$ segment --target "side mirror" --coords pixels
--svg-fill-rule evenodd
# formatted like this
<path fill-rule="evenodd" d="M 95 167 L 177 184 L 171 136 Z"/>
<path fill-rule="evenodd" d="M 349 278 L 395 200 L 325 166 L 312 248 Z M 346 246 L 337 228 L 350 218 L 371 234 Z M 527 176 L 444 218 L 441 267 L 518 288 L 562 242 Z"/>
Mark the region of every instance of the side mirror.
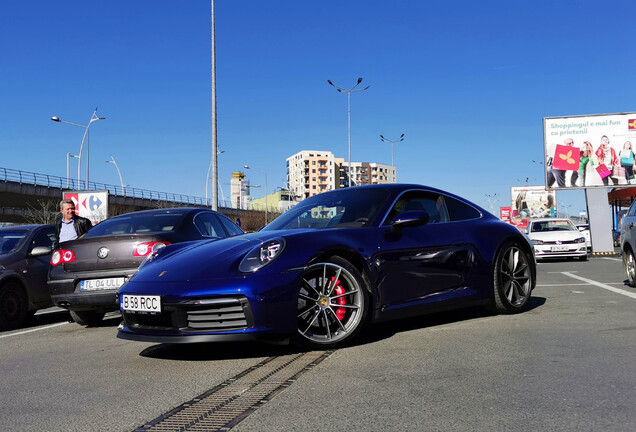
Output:
<path fill-rule="evenodd" d="M 418 210 L 416 211 L 408 211 L 399 213 L 391 223 L 392 229 L 400 229 L 406 227 L 415 227 L 424 225 L 428 223 L 429 219 L 429 215 L 427 212 Z"/>
<path fill-rule="evenodd" d="M 42 256 L 50 254 L 52 252 L 51 248 L 46 247 L 42 246 L 37 246 L 32 249 L 29 254 L 31 256 Z"/>

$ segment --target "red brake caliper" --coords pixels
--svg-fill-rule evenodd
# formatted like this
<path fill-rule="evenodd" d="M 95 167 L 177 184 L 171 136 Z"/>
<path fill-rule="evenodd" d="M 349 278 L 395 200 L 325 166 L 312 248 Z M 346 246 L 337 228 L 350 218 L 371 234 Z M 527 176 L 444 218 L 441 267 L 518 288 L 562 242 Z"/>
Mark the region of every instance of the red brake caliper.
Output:
<path fill-rule="evenodd" d="M 341 295 L 345 293 L 345 289 L 342 286 L 339 280 L 338 279 L 335 283 L 335 287 L 334 292 L 335 290 L 336 295 Z M 336 315 L 340 321 L 342 321 L 344 317 L 346 312 L 346 308 L 340 308 L 336 309 Z M 344 296 L 343 297 L 339 297 L 337 300 L 337 304 L 340 305 L 344 305 L 346 304 L 346 300 Z M 334 281 L 334 277 L 332 277 L 332 282 Z"/>

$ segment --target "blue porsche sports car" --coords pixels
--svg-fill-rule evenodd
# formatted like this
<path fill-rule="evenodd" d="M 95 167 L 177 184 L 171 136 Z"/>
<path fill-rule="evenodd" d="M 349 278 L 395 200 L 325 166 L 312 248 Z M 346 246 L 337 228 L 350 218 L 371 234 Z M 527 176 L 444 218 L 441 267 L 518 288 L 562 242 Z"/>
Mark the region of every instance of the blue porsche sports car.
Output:
<path fill-rule="evenodd" d="M 171 343 L 261 339 L 290 340 L 309 348 L 331 348 L 348 342 L 368 323 L 448 309 L 482 304 L 502 313 L 522 312 L 527 306 L 537 277 L 532 244 L 516 228 L 501 221 L 476 205 L 444 191 L 417 185 L 384 184 L 341 189 L 316 195 L 299 203 L 257 233 L 219 240 L 171 245 L 160 249 L 147 257 L 137 274 L 118 291 L 123 320 L 117 337 L 132 340 Z"/>

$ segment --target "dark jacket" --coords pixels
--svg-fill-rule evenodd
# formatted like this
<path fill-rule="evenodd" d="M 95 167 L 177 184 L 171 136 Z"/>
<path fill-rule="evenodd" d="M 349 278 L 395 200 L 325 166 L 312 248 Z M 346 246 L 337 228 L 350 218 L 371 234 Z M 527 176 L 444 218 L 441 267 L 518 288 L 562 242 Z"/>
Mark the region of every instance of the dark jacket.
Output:
<path fill-rule="evenodd" d="M 85 234 L 92 228 L 92 224 L 90 220 L 86 218 L 75 215 L 73 225 L 76 232 L 78 238 Z M 59 239 L 63 218 L 56 223 L 56 235 L 55 240 L 54 249 L 58 249 L 59 245 Z"/>

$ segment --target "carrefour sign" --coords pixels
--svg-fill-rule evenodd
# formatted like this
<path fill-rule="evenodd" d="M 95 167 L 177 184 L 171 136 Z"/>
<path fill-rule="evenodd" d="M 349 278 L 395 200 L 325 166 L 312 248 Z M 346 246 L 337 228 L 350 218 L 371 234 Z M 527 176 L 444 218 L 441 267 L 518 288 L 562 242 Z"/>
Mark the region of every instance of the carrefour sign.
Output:
<path fill-rule="evenodd" d="M 88 218 L 94 225 L 108 218 L 108 191 L 64 191 L 63 195 L 64 199 L 69 199 L 73 201 L 75 205 L 75 211 L 77 215 Z"/>

